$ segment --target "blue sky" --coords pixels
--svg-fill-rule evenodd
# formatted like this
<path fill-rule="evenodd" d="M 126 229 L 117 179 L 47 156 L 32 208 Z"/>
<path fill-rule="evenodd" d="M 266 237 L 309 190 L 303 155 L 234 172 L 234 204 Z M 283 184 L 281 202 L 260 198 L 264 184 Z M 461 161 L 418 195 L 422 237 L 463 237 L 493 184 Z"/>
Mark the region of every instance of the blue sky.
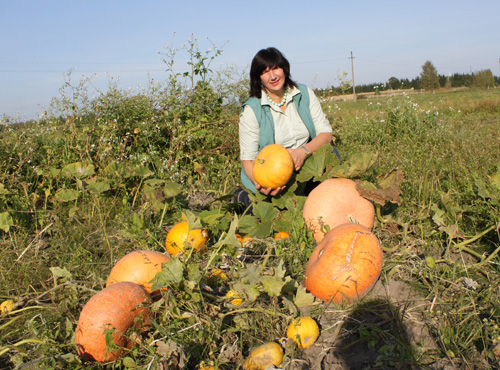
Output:
<path fill-rule="evenodd" d="M 161 81 L 167 77 L 161 53 L 165 45 L 180 46 L 193 36 L 198 39 L 202 51 L 212 47 L 207 39 L 225 51 L 211 65 L 213 70 L 236 65 L 240 71 L 246 69 L 256 52 L 264 47 L 275 46 L 289 58 L 293 79 L 317 88 L 338 85 L 337 75 L 345 71 L 351 73 L 350 51 L 354 56 L 354 71 L 356 84 L 386 82 L 390 77 L 413 78 L 418 76 L 425 61 L 430 60 L 441 74 L 466 73 L 488 69 L 498 76 L 500 65 L 500 30 L 498 23 L 500 4 L 498 0 L 455 1 L 447 0 L 398 1 L 386 0 L 373 1 L 293 0 L 282 1 L 194 0 L 161 1 L 147 0 L 136 1 L 122 0 L 0 0 L 0 118 L 4 115 L 21 120 L 35 118 L 47 108 L 65 82 L 65 73 L 72 71 L 72 83 L 77 84 L 83 76 L 92 77 L 92 85 L 105 90 L 111 77 L 124 89 L 146 87 L 150 78 Z M 181 71 L 187 57 L 187 53 L 179 53 L 176 62 Z"/>

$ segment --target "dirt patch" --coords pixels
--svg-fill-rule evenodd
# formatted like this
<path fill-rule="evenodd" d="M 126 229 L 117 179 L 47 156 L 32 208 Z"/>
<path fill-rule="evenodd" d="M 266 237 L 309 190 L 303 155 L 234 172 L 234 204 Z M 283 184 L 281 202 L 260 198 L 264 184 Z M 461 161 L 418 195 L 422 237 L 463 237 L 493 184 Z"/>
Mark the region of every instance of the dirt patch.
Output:
<path fill-rule="evenodd" d="M 384 283 L 380 281 L 363 301 L 348 309 L 340 309 L 331 305 L 325 308 L 320 318 L 321 334 L 316 344 L 300 354 L 301 360 L 293 360 L 291 369 L 298 370 L 375 369 L 446 369 L 448 364 L 433 364 L 431 354 L 440 351 L 426 325 L 424 313 L 431 306 L 432 302 L 420 296 L 402 281 L 390 280 Z"/>

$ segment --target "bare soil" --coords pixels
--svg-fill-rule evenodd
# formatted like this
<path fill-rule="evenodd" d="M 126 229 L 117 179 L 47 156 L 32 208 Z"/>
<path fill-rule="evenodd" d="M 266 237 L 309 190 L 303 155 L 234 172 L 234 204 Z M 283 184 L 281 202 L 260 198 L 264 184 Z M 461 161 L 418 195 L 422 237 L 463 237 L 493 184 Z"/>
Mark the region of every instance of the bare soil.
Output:
<path fill-rule="evenodd" d="M 292 361 L 292 370 L 314 370 L 399 369 L 456 369 L 451 362 L 433 362 L 432 354 L 439 351 L 438 345 L 426 326 L 425 312 L 433 305 L 431 301 L 419 295 L 404 282 L 391 279 L 383 283 L 380 279 L 368 296 L 349 310 L 343 310 L 332 306 L 326 307 L 320 318 L 321 335 L 315 345 L 305 350 Z"/>

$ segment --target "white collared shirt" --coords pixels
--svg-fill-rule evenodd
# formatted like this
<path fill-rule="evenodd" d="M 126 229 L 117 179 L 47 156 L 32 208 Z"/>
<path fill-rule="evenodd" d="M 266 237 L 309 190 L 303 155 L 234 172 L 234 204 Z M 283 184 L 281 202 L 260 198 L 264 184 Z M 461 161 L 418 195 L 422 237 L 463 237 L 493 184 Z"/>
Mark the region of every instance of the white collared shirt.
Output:
<path fill-rule="evenodd" d="M 274 121 L 275 135 L 275 142 L 282 145 L 286 148 L 296 149 L 305 144 L 309 141 L 309 133 L 299 114 L 293 101 L 293 96 L 301 92 L 295 86 L 288 93 L 285 103 L 286 107 L 284 112 L 278 107 L 270 103 L 270 101 L 265 91 L 262 91 L 261 104 L 270 106 L 271 115 Z M 250 106 L 246 105 L 240 116 L 239 130 L 240 156 L 240 160 L 254 160 L 258 154 L 258 145 L 260 128 L 254 112 Z M 309 96 L 310 100 L 309 107 L 316 131 L 316 135 L 326 132 L 332 133 L 332 128 L 323 111 L 318 99 L 312 90 L 308 88 Z"/>

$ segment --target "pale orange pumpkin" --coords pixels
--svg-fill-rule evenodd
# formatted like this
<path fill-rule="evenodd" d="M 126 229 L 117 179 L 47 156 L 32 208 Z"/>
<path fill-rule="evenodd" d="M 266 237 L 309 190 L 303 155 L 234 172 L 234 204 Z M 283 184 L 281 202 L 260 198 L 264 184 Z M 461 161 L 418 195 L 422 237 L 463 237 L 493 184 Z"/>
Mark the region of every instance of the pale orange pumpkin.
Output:
<path fill-rule="evenodd" d="M 182 221 L 173 226 L 166 236 L 165 245 L 168 252 L 172 255 L 177 255 L 184 252 L 185 245 L 197 251 L 204 247 L 208 239 L 208 231 L 203 229 L 195 229 L 189 230 L 189 225 L 187 221 Z"/>
<path fill-rule="evenodd" d="M 283 361 L 284 353 L 282 347 L 278 343 L 274 342 L 268 342 L 252 350 L 243 365 L 243 370 L 263 370 L 272 365 L 279 366 Z"/>
<path fill-rule="evenodd" d="M 272 145 L 265 146 L 259 153 L 253 165 L 253 175 L 255 180 L 261 187 L 265 189 L 269 188 L 274 189 L 278 188 L 287 184 L 293 174 L 294 166 L 293 160 L 288 150 L 281 145 L 277 144 L 270 144 Z"/>
<path fill-rule="evenodd" d="M 113 361 L 125 354 L 127 348 L 131 348 L 136 345 L 136 340 L 130 337 L 129 329 L 142 330 L 147 329 L 152 314 L 148 306 L 150 302 L 150 296 L 140 285 L 130 282 L 119 282 L 105 288 L 91 297 L 81 311 L 75 333 L 75 339 L 78 353 L 84 361 L 96 361 L 100 362 Z M 108 348 L 106 341 L 106 330 L 112 331 L 112 342 L 118 348 Z"/>
<path fill-rule="evenodd" d="M 304 204 L 303 211 L 303 217 L 307 227 L 312 231 L 316 241 L 320 242 L 327 230 L 326 225 L 330 230 L 342 224 L 354 221 L 370 229 L 373 228 L 375 217 L 375 209 L 372 202 L 361 196 L 356 189 L 356 184 L 354 180 L 343 178 L 326 179 L 310 192 Z"/>
<path fill-rule="evenodd" d="M 135 251 L 128 254 L 121 258 L 113 267 L 106 281 L 106 287 L 118 282 L 125 281 L 134 282 L 144 287 L 144 288 L 150 294 L 152 285 L 150 281 L 154 278 L 156 274 L 162 270 L 162 263 L 170 262 L 170 258 L 168 255 L 155 251 L 143 250 L 141 251 Z"/>
<path fill-rule="evenodd" d="M 365 296 L 373 287 L 380 275 L 383 263 L 383 254 L 379 240 L 369 229 L 359 224 L 348 223 L 340 225 L 326 233 L 324 237 L 314 250 L 306 266 L 304 285 L 311 294 L 324 301 L 332 301 L 336 303 L 353 303 Z"/>

